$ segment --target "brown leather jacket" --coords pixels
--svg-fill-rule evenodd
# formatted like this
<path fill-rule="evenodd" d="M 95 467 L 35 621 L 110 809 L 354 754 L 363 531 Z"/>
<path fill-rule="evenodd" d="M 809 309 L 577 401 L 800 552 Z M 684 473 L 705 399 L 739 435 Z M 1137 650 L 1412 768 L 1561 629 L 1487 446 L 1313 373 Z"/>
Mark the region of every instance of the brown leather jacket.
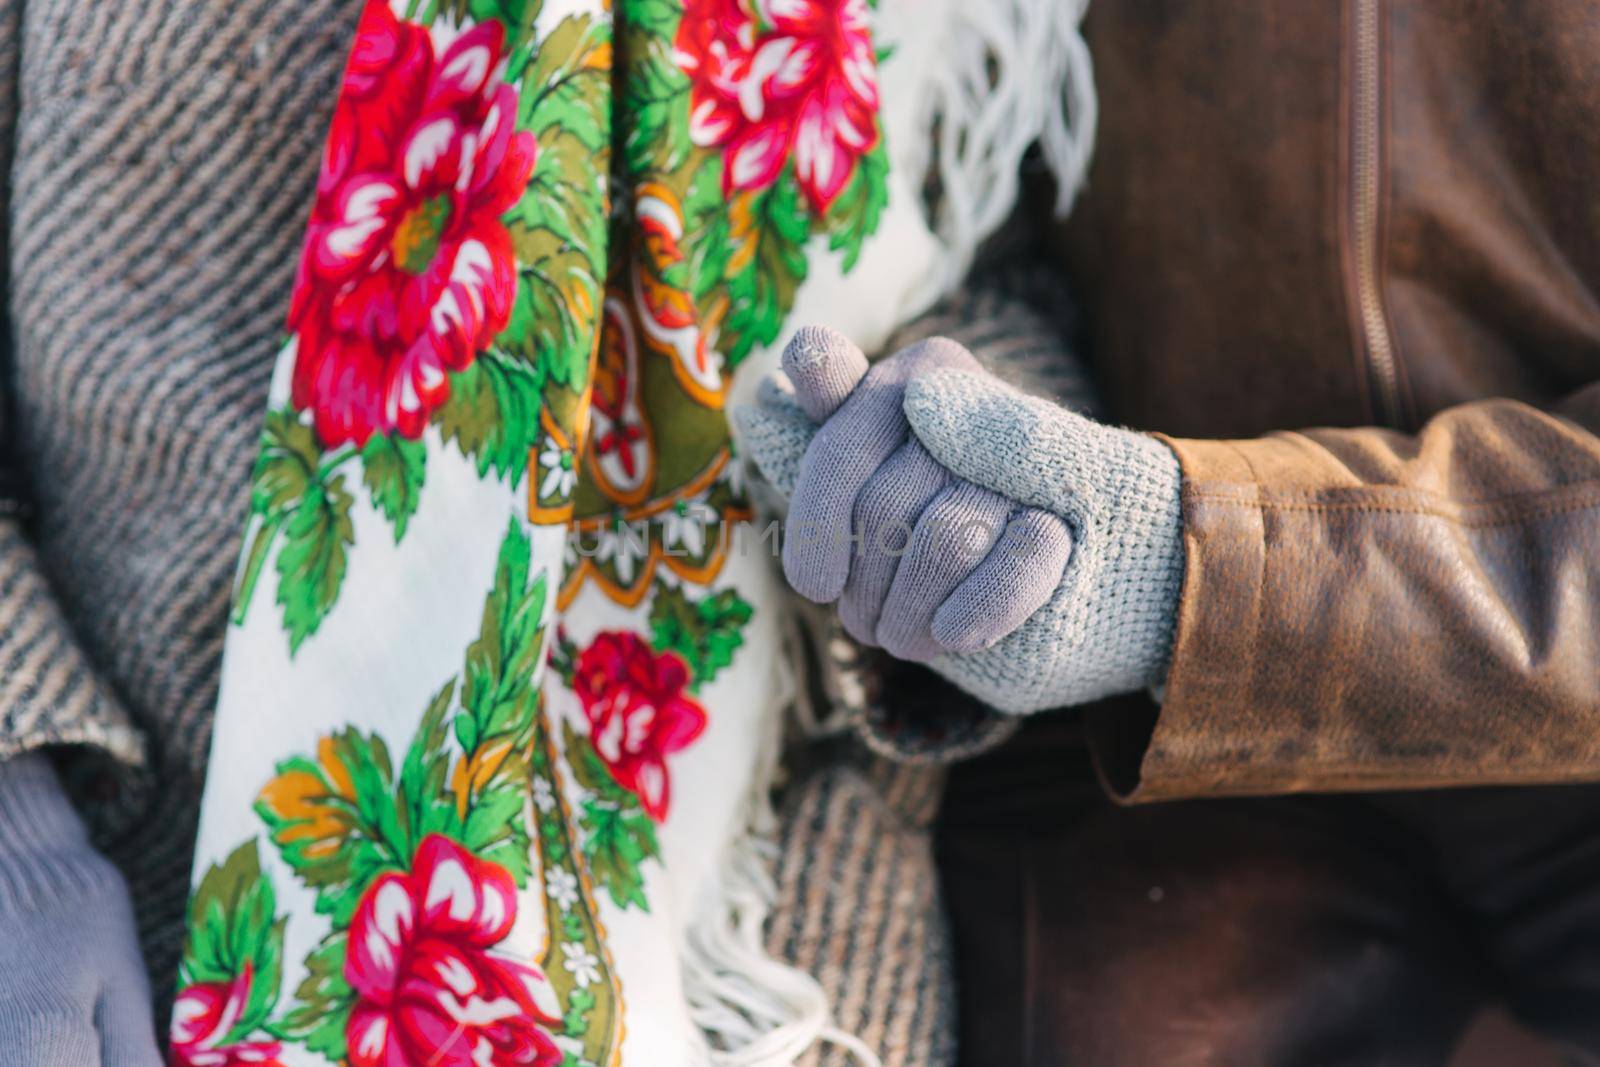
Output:
<path fill-rule="evenodd" d="M 1060 243 L 1084 293 L 1097 362 L 1114 416 L 1169 436 L 1184 466 L 1187 574 L 1164 705 L 1141 720 L 1125 703 L 1090 714 L 1104 773 L 1131 800 L 1210 794 L 1600 780 L 1600 11 L 1591 0 L 1117 0 L 1093 6 L 1087 28 L 1103 108 L 1095 169 Z"/>

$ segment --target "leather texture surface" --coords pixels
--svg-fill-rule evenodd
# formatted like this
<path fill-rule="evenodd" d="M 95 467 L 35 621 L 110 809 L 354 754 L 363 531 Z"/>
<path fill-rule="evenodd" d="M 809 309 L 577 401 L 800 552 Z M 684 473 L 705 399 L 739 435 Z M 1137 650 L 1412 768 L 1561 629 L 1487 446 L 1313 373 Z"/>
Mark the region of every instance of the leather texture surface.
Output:
<path fill-rule="evenodd" d="M 1600 11 L 1580 0 L 1352 0 L 1331 4 L 1149 2 L 1096 5 L 1087 22 L 1104 112 L 1091 188 L 1058 242 L 1079 283 L 1112 417 L 1168 436 L 1184 465 L 1187 574 L 1164 707 L 1134 724 L 1091 713 L 1105 775 L 1126 799 L 1600 779 L 1600 196 Z"/>
<path fill-rule="evenodd" d="M 1196 1064 L 1343 1067 L 1443 1067 L 1484 1005 L 1501 1004 L 1569 1064 L 1599 1059 L 1600 895 L 1595 892 L 1595 842 L 1600 839 L 1600 787 L 1475 789 L 1199 800 L 1125 807 L 1112 804 L 1096 785 L 1075 716 L 1030 718 L 1006 746 L 952 769 L 936 844 L 950 908 L 959 968 L 962 1067 L 1143 1067 Z M 1527 1055 L 1486 1061 L 1532 1067 L 1555 1058 Z"/>

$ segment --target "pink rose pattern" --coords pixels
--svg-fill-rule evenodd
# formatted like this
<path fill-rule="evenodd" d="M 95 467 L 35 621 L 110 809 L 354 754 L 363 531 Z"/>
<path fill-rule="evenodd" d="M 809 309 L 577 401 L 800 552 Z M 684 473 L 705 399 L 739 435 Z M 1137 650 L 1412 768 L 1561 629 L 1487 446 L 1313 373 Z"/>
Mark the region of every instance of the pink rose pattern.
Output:
<path fill-rule="evenodd" d="M 170 1064 L 174 1067 L 282 1067 L 279 1057 L 282 1045 L 275 1041 L 246 1040 L 229 1043 L 226 1039 L 241 1017 L 250 996 L 254 975 L 250 965 L 246 963 L 234 981 L 196 984 L 181 990 L 174 1005 L 170 1041 Z"/>
<path fill-rule="evenodd" d="M 481 23 L 458 37 L 438 56 L 427 28 L 397 19 L 385 3 L 367 4 L 332 125 L 288 320 L 299 346 L 291 385 L 295 407 L 310 410 L 323 445 L 363 444 L 371 434 L 394 432 L 415 440 L 449 393 L 448 372 L 463 369 L 506 327 L 516 283 L 514 250 L 501 216 L 525 193 L 538 147 L 532 133 L 515 130 L 518 91 L 503 79 L 504 26 L 496 20 Z"/>
<path fill-rule="evenodd" d="M 815 213 L 824 213 L 852 177 L 857 161 L 877 143 L 878 84 L 866 0 L 688 0 L 676 41 L 677 63 L 693 80 L 690 136 L 697 145 L 724 149 L 724 192 L 762 189 L 771 185 L 791 158 L 796 177 Z"/>
<path fill-rule="evenodd" d="M 674 652 L 657 653 L 635 633 L 616 631 L 599 634 L 577 659 L 573 685 L 590 725 L 592 745 L 620 786 L 637 796 L 645 812 L 658 823 L 666 818 L 670 803 L 670 782 L 666 759 L 694 742 L 708 725 L 705 710 L 685 693 L 690 677 L 688 665 Z"/>
<path fill-rule="evenodd" d="M 376 879 L 363 895 L 349 928 L 344 977 L 358 997 L 349 1017 L 346 1038 L 350 1067 L 523 1067 L 555 1067 L 563 1058 L 549 1032 L 560 1025 L 557 997 L 544 975 L 535 967 L 492 951 L 508 934 L 516 917 L 515 883 L 507 870 L 473 855 L 448 838 L 435 834 L 423 839 L 409 873 L 388 872 Z"/>

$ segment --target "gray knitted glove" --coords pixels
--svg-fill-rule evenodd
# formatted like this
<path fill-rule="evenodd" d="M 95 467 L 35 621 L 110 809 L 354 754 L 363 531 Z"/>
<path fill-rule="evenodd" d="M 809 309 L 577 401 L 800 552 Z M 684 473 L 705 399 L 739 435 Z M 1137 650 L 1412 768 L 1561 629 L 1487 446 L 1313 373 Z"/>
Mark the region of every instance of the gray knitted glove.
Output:
<path fill-rule="evenodd" d="M 785 354 L 785 369 L 794 380 L 792 397 L 778 380 L 763 384 L 759 408 L 736 412 L 746 450 L 777 491 L 792 493 L 784 572 L 800 594 L 823 603 L 840 596 L 841 618 L 857 639 L 878 611 L 868 635 L 900 657 L 930 659 L 933 669 L 997 708 L 1018 713 L 1075 704 L 1160 683 L 1168 661 L 1183 568 L 1177 460 L 1154 438 L 1097 424 L 1039 399 L 1023 396 L 984 372 L 951 342 L 914 347 L 883 360 L 867 374 L 860 352 L 830 331 L 802 330 Z M 984 555 L 965 556 L 952 545 L 920 536 L 927 527 L 996 526 L 1006 528 Z M 883 511 L 900 521 L 914 514 L 910 543 L 889 565 L 894 575 L 883 591 L 884 556 L 868 528 Z M 858 574 L 868 575 L 858 594 L 870 607 L 850 606 Z M 937 474 L 905 454 L 923 450 Z M 852 539 L 827 535 L 844 525 L 857 535 Z M 898 385 L 893 405 L 882 397 Z"/>
<path fill-rule="evenodd" d="M 975 359 L 956 343 L 939 337 L 911 346 L 870 368 L 861 350 L 832 330 L 802 329 L 784 352 L 784 368 L 809 419 L 821 426 L 801 462 L 783 548 L 784 573 L 798 593 L 820 604 L 838 600 L 840 621 L 854 638 L 907 660 L 926 662 L 949 650 L 970 651 L 993 645 L 1044 604 L 1060 579 L 1071 551 L 1071 536 L 1061 519 L 1035 508 L 1019 508 L 1000 494 L 951 476 L 910 433 L 902 407 L 908 381 L 943 367 L 982 373 Z"/>
<path fill-rule="evenodd" d="M 160 1062 L 153 1030 L 152 1005 L 124 881 L 114 867 L 92 848 L 49 763 L 39 755 L 22 755 L 0 763 L 0 1046 L 5 1064 L 17 1067 L 158 1067 Z"/>

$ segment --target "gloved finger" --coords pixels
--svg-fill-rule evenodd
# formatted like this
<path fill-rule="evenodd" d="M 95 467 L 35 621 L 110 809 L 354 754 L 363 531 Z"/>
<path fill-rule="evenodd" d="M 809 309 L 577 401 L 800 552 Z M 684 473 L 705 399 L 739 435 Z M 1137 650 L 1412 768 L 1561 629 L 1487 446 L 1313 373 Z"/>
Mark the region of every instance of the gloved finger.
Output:
<path fill-rule="evenodd" d="M 760 406 L 783 413 L 804 414 L 792 384 L 781 371 L 776 371 L 765 376 L 758 382 L 756 400 Z"/>
<path fill-rule="evenodd" d="M 0 1062 L 28 1067 L 59 1067 L 97 1063 L 99 1043 L 92 1014 L 96 981 L 79 946 L 69 942 L 62 946 L 45 931 L 13 916 L 0 923 Z"/>
<path fill-rule="evenodd" d="M 1092 451 L 1106 429 L 1045 401 L 1018 393 L 992 377 L 941 369 L 920 377 L 906 388 L 903 409 L 914 434 L 938 461 L 960 477 L 1024 504 L 1060 513 L 1069 513 L 1070 495 L 1080 487 L 1063 485 L 1059 472 L 1074 467 L 1074 460 Z"/>
<path fill-rule="evenodd" d="M 764 403 L 756 406 L 745 405 L 735 408 L 732 414 L 743 450 L 753 461 L 763 477 L 784 496 L 792 496 L 806 451 L 818 429 L 798 406 L 785 410 Z"/>
<path fill-rule="evenodd" d="M 915 524 L 928 505 L 952 480 L 916 440 L 908 440 L 870 479 L 857 499 L 854 515 L 854 529 L 858 539 L 848 581 L 839 602 L 839 619 L 848 633 L 863 644 L 876 645 L 876 627 L 898 565 L 909 548 Z"/>
<path fill-rule="evenodd" d="M 5 1049 L 7 1067 L 75 1067 L 98 1064 L 100 1051 L 97 1034 L 87 1018 L 82 1019 L 51 1013 L 39 1013 L 9 1018 L 0 1015 L 0 1049 Z M 140 1065 L 144 1067 L 160 1063 L 158 1059 Z M 9 1005 L 0 1005 L 0 1012 L 6 1011 Z"/>
<path fill-rule="evenodd" d="M 878 643 L 892 655 L 902 659 L 927 663 L 945 651 L 933 637 L 932 625 L 938 609 L 987 554 L 1002 534 L 1014 505 L 1001 496 L 970 483 L 957 481 L 940 493 L 924 511 L 914 528 L 910 548 L 898 567 L 883 608 L 877 631 Z"/>
<path fill-rule="evenodd" d="M 969 653 L 988 648 L 1012 633 L 1049 600 L 1063 578 L 1075 542 L 1067 524 L 1056 515 L 1030 507 L 1013 515 L 999 541 L 938 609 L 932 623 L 932 638 L 948 653 Z"/>
<path fill-rule="evenodd" d="M 103 1067 L 160 1067 L 161 1062 L 154 1033 L 152 1000 L 140 974 L 139 980 L 124 978 L 104 988 L 95 1010 L 96 1026 L 100 1039 L 100 1062 Z"/>
<path fill-rule="evenodd" d="M 137 940 L 130 901 L 125 892 L 105 906 L 100 916 L 105 928 L 93 941 L 98 959 L 97 973 L 101 976 L 101 985 L 94 1007 L 95 1025 L 100 1037 L 102 1067 L 159 1067 L 160 1059 L 156 1040 L 152 1001 L 146 970 Z"/>
<path fill-rule="evenodd" d="M 868 361 L 860 348 L 842 334 L 823 326 L 804 326 L 797 331 L 782 354 L 781 365 L 794 387 L 795 395 L 802 407 L 816 424 L 824 423 L 847 398 L 868 372 Z"/>
<path fill-rule="evenodd" d="M 977 370 L 978 363 L 962 346 L 941 337 L 922 342 L 875 365 L 817 433 L 805 455 L 794 490 L 783 549 L 784 574 L 792 587 L 803 596 L 820 604 L 837 600 L 845 587 L 851 564 L 850 522 L 858 494 L 872 474 L 901 446 L 909 432 L 902 406 L 907 381 L 943 366 Z"/>

